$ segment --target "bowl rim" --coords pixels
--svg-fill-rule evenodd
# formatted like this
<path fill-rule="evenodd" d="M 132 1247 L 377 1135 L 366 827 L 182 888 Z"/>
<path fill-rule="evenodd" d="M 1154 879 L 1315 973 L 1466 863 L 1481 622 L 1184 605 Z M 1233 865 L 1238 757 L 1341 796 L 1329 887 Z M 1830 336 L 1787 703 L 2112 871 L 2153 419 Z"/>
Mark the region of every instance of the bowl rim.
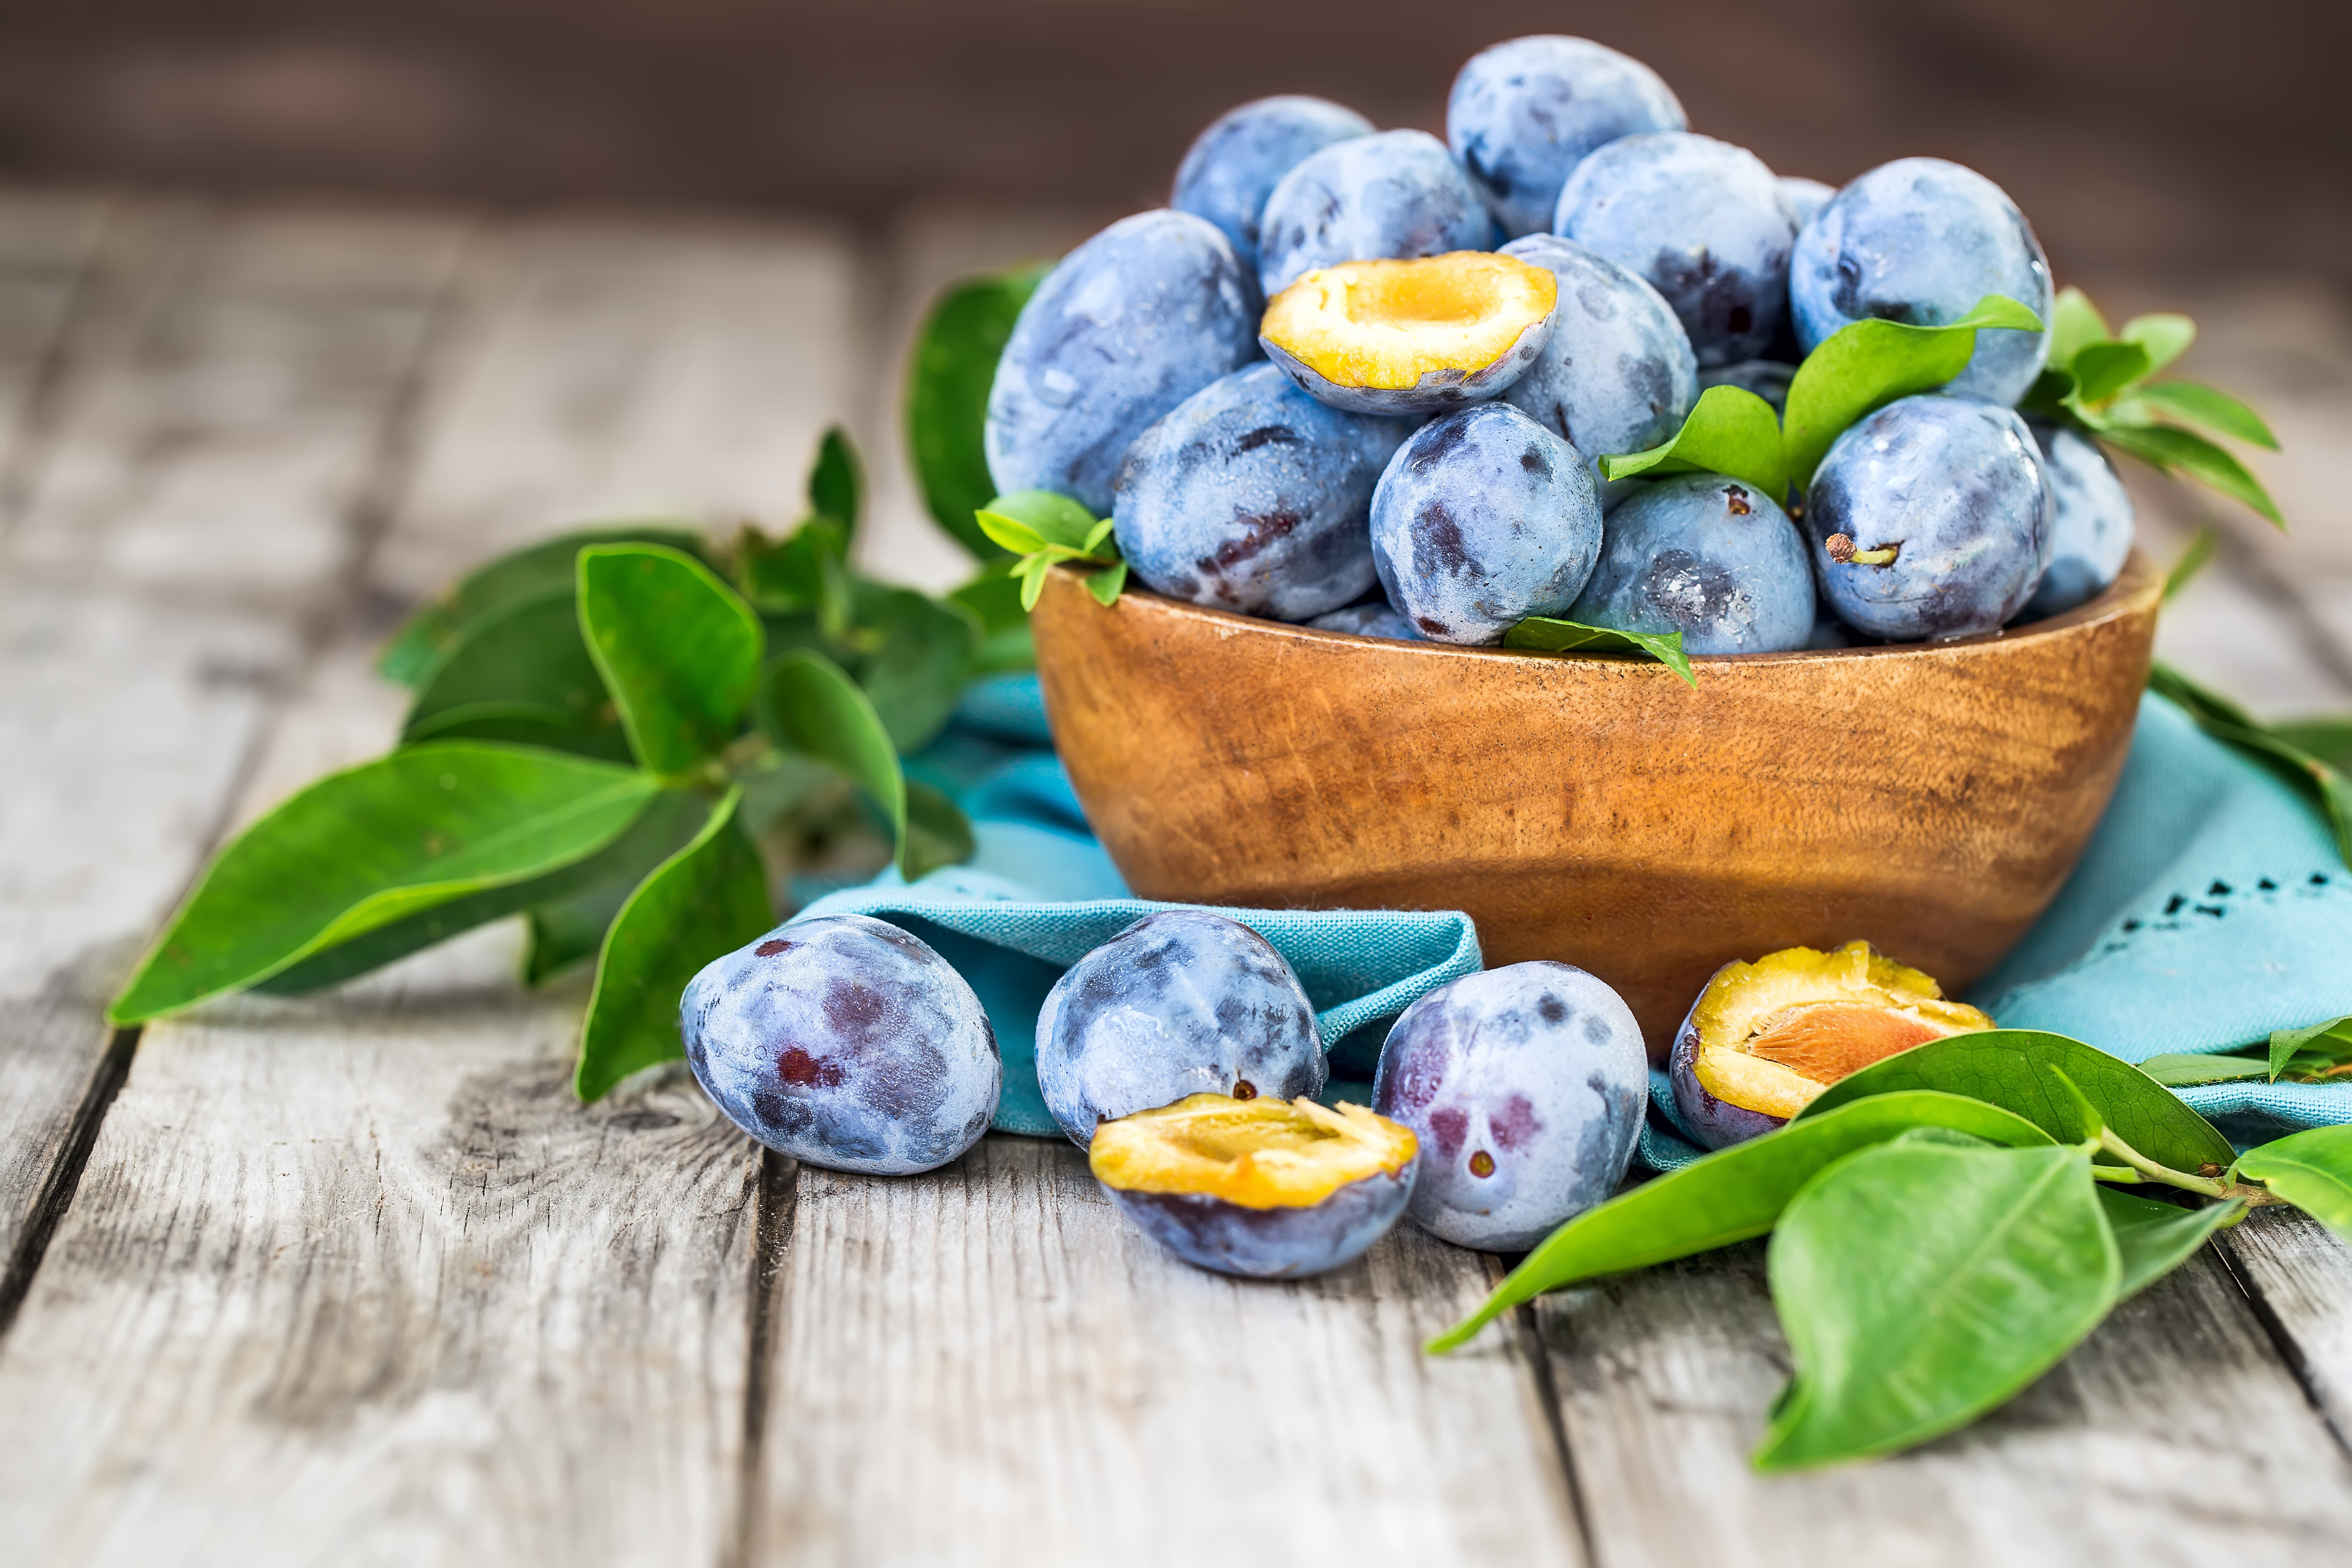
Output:
<path fill-rule="evenodd" d="M 2136 543 L 2112 584 L 2076 607 L 2029 625 L 1949 639 L 1837 648 L 1687 656 L 1695 670 L 1703 668 L 1756 668 L 1864 658 L 1937 658 L 2063 637 L 2146 613 L 2160 601 L 2165 574 Z M 1680 681 L 1672 668 L 1643 655 L 1571 650 L 1556 651 L 1376 637 L 1219 609 L 1166 596 L 1131 582 L 1111 607 L 1133 599 L 1145 613 L 1169 619 L 1201 623 L 1202 629 L 1220 637 L 1245 634 L 1376 647 L 1386 653 L 1418 658 L 1497 660 L 1604 661 L 1625 670 Z M 1052 568 L 1070 590 L 1084 592 L 1082 574 L 1066 563 Z"/>

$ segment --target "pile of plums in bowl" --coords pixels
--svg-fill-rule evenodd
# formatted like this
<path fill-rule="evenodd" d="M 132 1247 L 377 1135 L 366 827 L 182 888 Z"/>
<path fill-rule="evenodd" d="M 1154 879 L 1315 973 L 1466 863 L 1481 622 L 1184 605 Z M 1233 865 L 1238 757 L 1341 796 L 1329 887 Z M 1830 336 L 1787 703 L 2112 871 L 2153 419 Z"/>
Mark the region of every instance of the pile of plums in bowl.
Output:
<path fill-rule="evenodd" d="M 987 413 L 986 456 L 1000 491 L 1054 491 L 1108 517 L 1133 577 L 1160 595 L 1229 611 L 1375 637 L 1489 645 L 1529 616 L 1680 637 L 1686 654 L 1733 654 L 1968 637 L 2073 608 L 2116 580 L 2132 543 L 2132 508 L 2105 456 L 2080 434 L 2015 412 L 2048 357 L 2049 331 L 1988 328 L 1949 384 L 1882 405 L 1843 430 L 1801 492 L 1776 494 L 1712 471 L 1608 480 L 1598 465 L 1673 439 L 1706 387 L 1729 384 L 1780 406 L 1801 358 L 1856 321 L 1946 325 L 1997 295 L 2049 321 L 2051 273 L 2030 224 L 1993 182 L 1948 161 L 1909 157 L 1868 171 L 1841 189 L 1776 174 L 1748 151 L 1687 130 L 1682 105 L 1648 68 L 1590 40 L 1542 35 L 1495 45 L 1461 68 L 1447 107 L 1447 136 L 1376 128 L 1354 111 L 1312 97 L 1271 98 L 1235 108 L 1203 132 L 1182 161 L 1170 206 L 1118 221 L 1066 257 L 1028 300 L 1000 362 Z"/>
<path fill-rule="evenodd" d="M 1444 1241 L 1490 1251 L 1520 1252 L 1614 1193 L 1627 1173 L 1644 1115 L 1648 1068 L 1639 1026 L 1617 992 L 1588 972 L 1557 962 L 1527 962 L 1470 974 L 1429 990 L 1394 1020 L 1380 1050 L 1370 1107 L 1326 1103 L 1327 1052 L 1313 1005 L 1284 955 L 1254 929 L 1212 910 L 1172 909 L 1140 919 L 1068 968 L 1047 995 L 1036 1025 L 1036 1072 L 1046 1107 L 1121 1212 L 1141 1231 L 1195 1266 L 1247 1278 L 1302 1278 L 1351 1262 L 1405 1215 Z M 796 921 L 703 969 L 683 996 L 680 1024 L 691 1068 L 724 1112 L 762 1143 L 809 1163 L 869 1174 L 912 1173 L 950 1163 L 976 1142 L 996 1111 L 1003 1068 L 985 1010 L 963 976 L 915 934 L 868 916 L 838 914 Z M 1936 982 L 1855 941 L 1830 953 L 1799 948 L 1724 966 L 1693 1004 L 1673 1056 L 1674 1097 L 1686 1130 L 1714 1148 L 1770 1131 L 1840 1079 L 1913 1045 L 1991 1025 L 1977 1009 L 1944 1000 Z"/>

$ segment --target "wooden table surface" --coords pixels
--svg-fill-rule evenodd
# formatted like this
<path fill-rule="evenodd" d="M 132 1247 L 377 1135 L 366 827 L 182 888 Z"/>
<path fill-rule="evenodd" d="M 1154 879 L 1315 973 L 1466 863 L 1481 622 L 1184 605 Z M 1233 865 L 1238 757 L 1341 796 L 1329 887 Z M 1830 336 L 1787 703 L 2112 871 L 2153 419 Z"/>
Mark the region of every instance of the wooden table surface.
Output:
<path fill-rule="evenodd" d="M 1497 1262 L 1400 1227 L 1359 1266 L 1300 1285 L 1244 1286 L 1185 1268 L 1122 1226 L 1068 1146 L 999 1135 L 928 1177 L 852 1178 L 761 1155 L 676 1073 L 583 1110 L 567 1089 L 579 988 L 528 994 L 510 979 L 516 933 L 497 926 L 320 999 L 244 999 L 110 1037 L 98 1011 L 213 845 L 296 785 L 386 745 L 401 708 L 368 661 L 402 607 L 483 555 L 580 518 L 649 512 L 790 521 L 815 434 L 838 416 L 863 434 L 879 492 L 868 565 L 938 586 L 957 564 L 909 499 L 891 416 L 912 315 L 941 278 L 1075 238 L 1053 216 L 928 216 L 871 232 L 656 219 L 513 221 L 22 192 L 0 196 L 0 1559 L 11 1563 L 1774 1563 L 2307 1564 L 2352 1559 L 2352 1256 L 2301 1218 L 2260 1215 L 2117 1315 L 2061 1368 L 1979 1427 L 1895 1461 L 1766 1482 L 1744 1465 L 1786 1363 L 1754 1246 L 1552 1298 L 1445 1361 L 1416 1350 L 1498 1277 Z M 2200 364 L 2275 415 L 2291 453 L 2271 469 L 2301 531 L 2284 544 L 2229 517 L 2222 560 L 2167 625 L 2166 652 L 2269 710 L 2352 706 L 2352 512 L 2337 483 L 2352 416 L 2352 316 L 2323 289 L 2272 279 L 2168 294 L 2207 323 Z M 2144 539 L 2168 554 L 2199 510 L 2145 487 Z"/>

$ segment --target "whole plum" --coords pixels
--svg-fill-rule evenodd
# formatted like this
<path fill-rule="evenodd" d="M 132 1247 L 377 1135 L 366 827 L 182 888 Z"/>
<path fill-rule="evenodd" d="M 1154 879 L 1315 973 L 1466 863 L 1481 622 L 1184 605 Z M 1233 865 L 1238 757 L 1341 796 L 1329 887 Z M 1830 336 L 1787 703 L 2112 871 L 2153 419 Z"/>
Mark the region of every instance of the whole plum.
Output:
<path fill-rule="evenodd" d="M 1791 221 L 1801 229 L 1836 195 L 1835 188 L 1821 181 L 1797 176 L 1778 176 L 1776 184 Z"/>
<path fill-rule="evenodd" d="M 693 1073 L 723 1112 L 760 1142 L 813 1165 L 866 1173 L 907 1173 L 932 1169 L 957 1158 L 984 1133 L 998 1106 L 1003 1068 L 992 1025 L 971 986 L 928 944 L 898 927 L 861 914 L 799 921 L 709 964 L 691 980 L 681 998 L 680 1031 Z"/>
<path fill-rule="evenodd" d="M 1395 130 L 1335 142 L 1306 157 L 1281 178 L 1266 200 L 1261 221 L 1259 276 L 1265 298 L 1272 299 L 1309 270 L 1351 260 L 1422 258 L 1489 247 L 1492 223 L 1472 185 L 1442 142 L 1423 131 Z"/>
<path fill-rule="evenodd" d="M 1230 919 L 1200 910 L 1169 910 L 1142 918 L 1069 968 L 1046 996 L 1036 1026 L 1037 1071 L 1045 1105 L 1074 1143 L 1087 1146 L 1098 1123 L 1168 1105 L 1197 1093 L 1288 1099 L 1318 1096 L 1327 1081 L 1324 1051 L 1313 1008 L 1286 960 L 1260 934 Z"/>
<path fill-rule="evenodd" d="M 2053 296 L 2045 255 L 2025 217 L 1997 184 L 1962 165 L 1933 158 L 1906 158 L 1870 170 L 1840 191 L 1801 230 L 1790 268 L 1790 293 L 1801 345 L 1809 353 L 1853 320 L 1878 318 L 1917 325 L 1940 325 L 1957 320 L 1990 293 L 2014 298 L 2048 322 Z M 2048 355 L 2048 333 L 2004 329 L 1979 331 L 1969 364 L 1945 390 L 2011 405 L 2034 383 Z"/>
<path fill-rule="evenodd" d="M 1334 142 L 1373 133 L 1374 126 L 1356 111 L 1320 98 L 1291 95 L 1262 99 L 1238 107 L 1219 117 L 1194 140 L 1179 166 L 1170 206 L 1208 219 L 1227 236 L 1244 268 L 1255 274 L 1258 258 L 1260 219 L 1269 195 L 1281 177 L 1306 157 Z"/>
<path fill-rule="evenodd" d="M 2116 472 L 2095 442 L 2069 426 L 2031 418 L 2025 421 L 2042 455 L 2054 503 L 2048 566 L 2023 613 L 2027 619 L 2039 619 L 2074 608 L 2105 590 L 2118 576 L 2134 541 L 2135 515 L 2131 500 Z"/>
<path fill-rule="evenodd" d="M 1540 356 L 1502 396 L 1548 426 L 1591 460 L 1606 501 L 1636 481 L 1601 482 L 1596 463 L 1601 457 L 1643 451 L 1673 437 L 1699 395 L 1698 371 L 1689 339 L 1671 308 L 1650 284 L 1626 268 L 1569 240 L 1541 233 L 1511 241 L 1502 253 L 1553 271 L 1559 291 L 1550 335 Z"/>
<path fill-rule="evenodd" d="M 1684 109 L 1661 79 L 1643 63 L 1586 38 L 1538 34 L 1496 44 L 1467 60 L 1454 81 L 1447 106 L 1447 142 L 1507 236 L 1515 238 L 1549 226 L 1560 188 L 1575 166 L 1594 149 L 1628 134 L 1686 129 Z"/>
<path fill-rule="evenodd" d="M 1609 143 L 1578 164 L 1560 192 L 1553 230 L 1639 274 L 1655 287 L 1681 321 L 1702 367 L 1758 357 L 1770 345 L 1786 309 L 1790 255 L 1797 233 L 1769 169 L 1747 150 L 1690 132 L 1669 132 L 1626 137 Z"/>
<path fill-rule="evenodd" d="M 1492 644 L 1526 616 L 1560 616 L 1572 603 L 1591 574 L 1602 536 L 1600 500 L 1588 462 L 1580 451 L 1512 405 L 1490 401 L 1433 420 L 1400 447 L 1381 477 L 1371 507 L 1371 541 L 1379 579 L 1389 601 L 1431 640 L 1461 644 Z"/>
<path fill-rule="evenodd" d="M 2042 577 L 2050 547 L 2052 502 L 2039 452 L 2022 418 L 2011 408 L 1967 398 L 1922 394 L 1897 400 L 1851 426 L 1835 440 L 1810 484 L 1805 516 L 1822 595 L 1843 621 L 1870 636 L 1898 641 L 1949 638 L 1996 630 L 2024 607 Z"/>
<path fill-rule="evenodd" d="M 1711 473 L 1677 475 L 1654 483 L 1610 512 L 1598 564 L 1568 618 L 1588 625 L 1655 634 L 1680 632 L 1689 655 L 1790 651 L 1804 647 L 1812 630 L 1816 600 L 1807 549 L 1794 524 L 1770 498 L 1738 481 Z"/>
<path fill-rule="evenodd" d="M 1307 623 L 1313 628 L 1348 633 L 1360 636 L 1397 640 L 1427 640 L 1406 618 L 1383 600 L 1353 605 L 1316 617 Z"/>
<path fill-rule="evenodd" d="M 1272 363 L 1261 363 L 1212 383 L 1146 429 L 1129 448 L 1115 486 L 1115 531 L 1122 553 L 1139 577 L 1158 593 L 1215 607 L 1297 622 L 1359 599 L 1373 584 L 1374 573 L 1367 521 L 1372 493 L 1388 461 L 1412 428 L 1408 423 L 1343 412 L 1306 395 Z"/>
<path fill-rule="evenodd" d="M 1381 1053 L 1375 1083 L 1375 1110 L 1414 1131 L 1421 1142 L 1422 1168 L 1408 1210 L 1416 1221 L 1447 1242 L 1498 1252 L 1526 1249 L 1570 1217 L 1609 1198 L 1622 1179 L 1638 1140 L 1646 1101 L 1647 1058 L 1637 1023 L 1617 993 L 1591 974 L 1562 963 L 1523 963 L 1456 979 L 1412 1004 L 1391 1028 Z"/>
<path fill-rule="evenodd" d="M 1142 430 L 1194 392 L 1256 358 L 1258 300 L 1254 281 L 1216 226 L 1191 214 L 1158 210 L 1120 220 L 1077 247 L 1049 274 L 1022 310 L 999 362 L 988 405 L 983 437 L 991 475 L 999 492 L 1042 489 L 1067 495 L 1099 516 L 1110 510 L 1113 483 L 1121 457 Z"/>

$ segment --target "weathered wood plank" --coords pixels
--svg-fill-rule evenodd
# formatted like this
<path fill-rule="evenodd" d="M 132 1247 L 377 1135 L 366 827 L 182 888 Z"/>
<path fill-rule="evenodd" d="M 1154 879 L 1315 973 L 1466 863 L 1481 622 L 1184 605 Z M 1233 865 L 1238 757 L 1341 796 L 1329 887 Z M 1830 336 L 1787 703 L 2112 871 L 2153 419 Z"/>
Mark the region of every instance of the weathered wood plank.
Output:
<path fill-rule="evenodd" d="M 1510 1349 L 1447 1360 L 1423 1358 L 1418 1344 L 1475 1302 L 1488 1287 L 1484 1261 L 1402 1226 L 1356 1266 L 1305 1283 L 1237 1283 L 1189 1268 L 1124 1223 L 1067 1144 L 992 1135 L 957 1164 L 926 1177 L 874 1180 L 802 1168 L 775 1316 L 754 1560 L 800 1563 L 1192 1562 L 1286 1563 L 1572 1563 L 1580 1556 L 1551 1440 L 1525 1363 Z"/>
<path fill-rule="evenodd" d="M 1746 1465 L 1788 1366 L 1764 1279 L 1761 1243 L 1547 1299 L 1537 1308 L 1570 1457 L 1599 1561 L 1612 1568 L 1640 1564 L 2008 1563 L 2182 1565 L 2310 1563 L 2341 1552 L 2352 1525 L 2352 1467 L 2306 1403 L 2228 1275 L 2209 1253 L 2122 1309 L 2061 1367 L 1979 1426 L 1898 1458 L 1790 1477 L 1758 1478 Z"/>
<path fill-rule="evenodd" d="M 2352 1447 L 2352 1251 L 2315 1220 L 2298 1213 L 2271 1209 L 2254 1211 L 2244 1223 L 2223 1234 L 2220 1243 L 2234 1272 L 2255 1301 L 2257 1310 L 2294 1366 L 2306 1391 L 2343 1442 Z"/>
<path fill-rule="evenodd" d="M 568 1090 L 579 995 L 526 999 L 511 983 L 515 932 L 502 926 L 318 1002 L 246 1000 L 150 1029 L 0 1361 L 0 1536 L 26 1563 L 187 1561 L 190 1550 L 257 1565 L 348 1560 L 407 1563 L 712 1563 L 733 1522 L 758 1160 L 688 1079 L 645 1084 L 584 1112 Z"/>
<path fill-rule="evenodd" d="M 452 237 L 447 226 L 363 225 L 346 230 L 295 217 L 206 217 L 185 209 L 129 207 L 110 215 L 82 290 L 92 296 L 58 353 L 42 437 L 19 453 L 21 506 L 0 549 L 0 750 L 8 776 L 0 814 L 0 1258 L 16 1258 L 57 1199 L 59 1158 L 90 1095 L 105 1033 L 98 1012 L 211 844 L 280 687 L 299 663 L 304 631 L 341 590 L 336 568 L 354 552 L 388 421 L 412 374 Z"/>

